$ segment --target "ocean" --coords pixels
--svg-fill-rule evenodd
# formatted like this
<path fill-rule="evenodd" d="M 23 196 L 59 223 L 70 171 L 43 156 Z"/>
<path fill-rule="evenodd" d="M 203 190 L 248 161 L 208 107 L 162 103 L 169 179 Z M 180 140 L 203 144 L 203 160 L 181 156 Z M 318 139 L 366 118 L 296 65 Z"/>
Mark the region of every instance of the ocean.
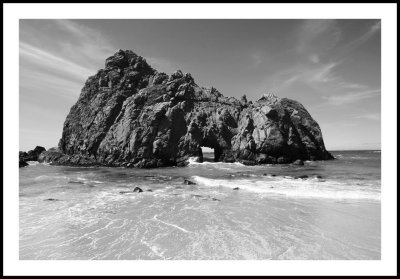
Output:
<path fill-rule="evenodd" d="M 209 158 L 203 163 L 192 162 L 186 167 L 175 167 L 152 169 L 136 169 L 99 167 L 89 168 L 54 166 L 32 162 L 29 167 L 19 169 L 19 256 L 21 260 L 85 260 L 89 259 L 108 260 L 264 260 L 268 259 L 277 260 L 377 260 L 381 258 L 381 151 L 337 151 L 331 153 L 338 159 L 329 161 L 307 161 L 304 166 L 278 165 L 245 166 L 239 163 L 215 163 Z M 144 192 L 133 192 L 135 187 L 140 187 Z M 185 178 L 196 184 L 184 184 Z"/>

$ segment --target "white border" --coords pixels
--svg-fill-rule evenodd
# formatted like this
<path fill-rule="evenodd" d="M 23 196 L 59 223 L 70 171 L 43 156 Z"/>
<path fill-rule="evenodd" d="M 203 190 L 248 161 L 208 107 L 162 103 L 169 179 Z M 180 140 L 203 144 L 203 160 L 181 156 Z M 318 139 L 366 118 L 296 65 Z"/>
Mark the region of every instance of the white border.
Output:
<path fill-rule="evenodd" d="M 331 275 L 397 275 L 396 259 L 397 255 L 397 202 L 396 198 L 397 176 L 396 172 L 397 160 L 397 108 L 396 104 L 397 84 L 396 76 L 397 72 L 397 8 L 396 4 L 3 4 L 4 38 L 3 66 L 4 74 L 4 121 L 3 166 L 4 170 L 3 199 L 3 246 L 4 275 L 165 275 Z M 382 213 L 382 260 L 378 261 L 18 261 L 19 242 L 18 223 L 18 178 L 17 159 L 19 128 L 19 104 L 18 100 L 19 84 L 19 35 L 19 26 L 17 21 L 21 18 L 195 18 L 366 18 L 382 19 Z"/>

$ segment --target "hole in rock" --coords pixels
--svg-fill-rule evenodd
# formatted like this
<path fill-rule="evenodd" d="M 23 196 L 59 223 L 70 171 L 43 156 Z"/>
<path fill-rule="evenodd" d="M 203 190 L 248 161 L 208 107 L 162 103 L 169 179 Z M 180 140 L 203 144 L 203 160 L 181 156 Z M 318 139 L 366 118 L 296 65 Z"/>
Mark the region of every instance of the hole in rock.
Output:
<path fill-rule="evenodd" d="M 214 150 L 213 148 L 206 147 L 202 146 L 204 147 L 201 147 L 203 156 L 203 162 L 213 162 L 215 161 L 215 157 Z"/>

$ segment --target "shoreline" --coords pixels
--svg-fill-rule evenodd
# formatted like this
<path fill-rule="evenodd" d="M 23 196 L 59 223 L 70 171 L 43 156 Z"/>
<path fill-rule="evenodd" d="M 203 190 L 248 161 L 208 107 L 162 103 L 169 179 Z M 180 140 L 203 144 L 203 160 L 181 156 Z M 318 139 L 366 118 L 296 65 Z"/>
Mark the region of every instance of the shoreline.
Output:
<path fill-rule="evenodd" d="M 150 169 L 94 167 L 90 168 L 57 166 L 51 167 L 39 163 L 19 171 L 20 259 L 29 260 L 65 259 L 152 260 L 162 259 L 171 260 L 230 260 L 271 260 L 379 260 L 381 256 L 381 205 L 380 154 L 367 151 L 347 154 L 341 160 L 313 161 L 302 166 L 291 165 L 249 166 L 209 162 L 192 164 L 184 168 L 177 167 Z M 305 174 L 308 178 L 299 178 Z"/>

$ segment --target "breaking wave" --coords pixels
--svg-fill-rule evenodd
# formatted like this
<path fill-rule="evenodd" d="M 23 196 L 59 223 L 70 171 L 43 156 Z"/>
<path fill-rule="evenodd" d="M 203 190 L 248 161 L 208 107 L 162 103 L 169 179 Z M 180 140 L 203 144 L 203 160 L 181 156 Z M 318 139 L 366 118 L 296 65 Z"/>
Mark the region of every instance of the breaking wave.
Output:
<path fill-rule="evenodd" d="M 196 162 L 196 157 L 190 157 L 188 160 L 189 166 L 201 166 L 214 167 L 219 169 L 228 170 L 232 169 L 232 167 L 245 167 L 245 165 L 241 163 L 237 162 L 232 163 L 220 162 Z"/>
<path fill-rule="evenodd" d="M 309 179 L 305 180 L 301 179 L 294 179 L 287 177 L 272 179 L 264 179 L 259 177 L 254 179 L 214 179 L 198 176 L 194 176 L 191 178 L 200 185 L 210 187 L 221 187 L 232 188 L 239 187 L 239 189 L 255 193 L 278 196 L 308 198 L 315 198 L 334 199 L 371 200 L 380 201 L 380 193 L 379 189 L 372 189 L 365 185 L 356 187 L 343 182 L 333 181 L 327 181 L 316 179 Z"/>

